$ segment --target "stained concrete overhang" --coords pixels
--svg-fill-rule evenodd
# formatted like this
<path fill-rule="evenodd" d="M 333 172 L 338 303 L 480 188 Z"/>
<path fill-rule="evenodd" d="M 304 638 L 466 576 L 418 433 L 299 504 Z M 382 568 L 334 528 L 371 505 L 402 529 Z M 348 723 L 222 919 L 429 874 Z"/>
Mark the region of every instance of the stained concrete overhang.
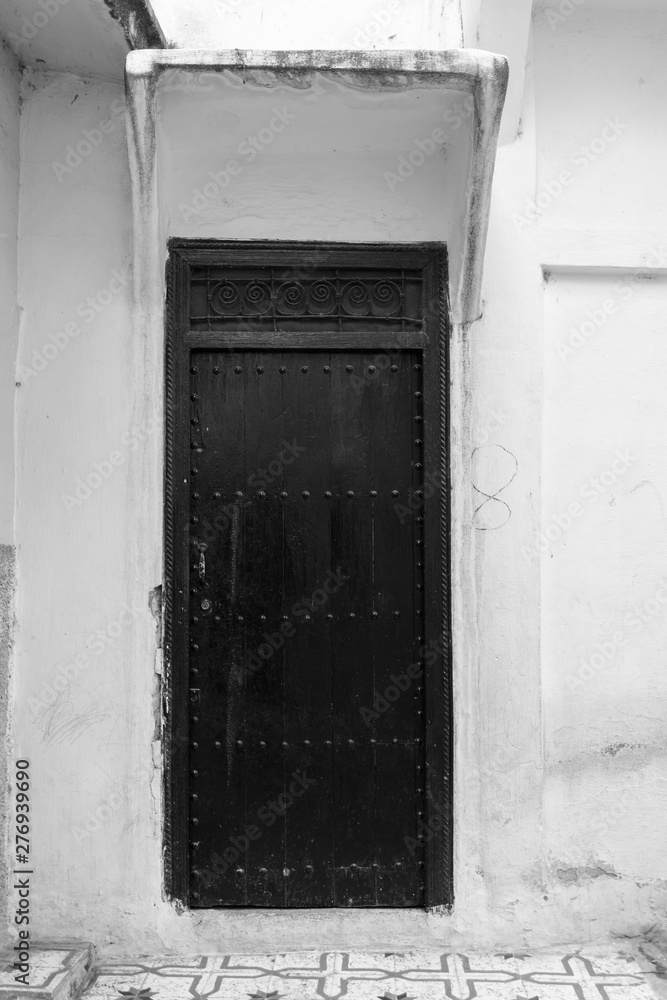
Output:
<path fill-rule="evenodd" d="M 160 273 L 158 204 L 156 166 L 156 113 L 160 82 L 164 75 L 177 73 L 182 88 L 192 76 L 194 91 L 201 73 L 216 73 L 237 93 L 282 88 L 304 92 L 325 80 L 352 91 L 389 93 L 414 90 L 440 92 L 451 97 L 453 93 L 468 92 L 473 99 L 470 133 L 471 150 L 463 182 L 459 185 L 460 217 L 457 252 L 450 256 L 450 293 L 452 322 L 463 325 L 473 322 L 480 314 L 481 280 L 498 132 L 508 78 L 507 59 L 481 50 L 417 51 L 408 50 L 375 52 L 318 50 L 289 52 L 177 50 L 134 51 L 127 58 L 126 73 L 130 121 L 130 152 L 133 176 L 135 219 L 135 274 L 139 301 L 157 303 L 151 285 Z"/>
<path fill-rule="evenodd" d="M 23 65 L 46 71 L 71 72 L 83 76 L 122 80 L 126 56 L 132 49 L 166 45 L 149 0 L 39 0 L 3 0 L 0 10 L 0 33 Z"/>
<path fill-rule="evenodd" d="M 550 9 L 557 11 L 564 17 L 568 17 L 573 13 L 582 10 L 599 13 L 628 12 L 640 14 L 648 11 L 657 12 L 665 12 L 665 0 L 534 0 L 533 5 L 535 11 Z"/>

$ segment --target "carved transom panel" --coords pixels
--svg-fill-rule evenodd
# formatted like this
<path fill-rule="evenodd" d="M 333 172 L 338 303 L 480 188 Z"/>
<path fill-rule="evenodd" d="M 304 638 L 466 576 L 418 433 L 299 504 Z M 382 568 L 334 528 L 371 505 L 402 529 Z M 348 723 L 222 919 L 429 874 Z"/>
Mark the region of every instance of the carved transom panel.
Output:
<path fill-rule="evenodd" d="M 386 270 L 333 268 L 304 269 L 271 267 L 259 268 L 198 267 L 192 269 L 190 304 L 191 330 L 257 329 L 296 330 L 317 328 L 323 331 L 341 331 L 380 327 L 384 329 L 417 330 L 421 328 L 423 317 L 421 272 L 400 270 L 393 273 Z"/>

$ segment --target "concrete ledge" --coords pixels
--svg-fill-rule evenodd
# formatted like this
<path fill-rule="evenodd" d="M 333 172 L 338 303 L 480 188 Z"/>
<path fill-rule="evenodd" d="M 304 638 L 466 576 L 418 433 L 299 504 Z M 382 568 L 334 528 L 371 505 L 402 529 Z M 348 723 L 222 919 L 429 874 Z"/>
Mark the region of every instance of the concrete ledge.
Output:
<path fill-rule="evenodd" d="M 21 973 L 14 966 L 18 952 L 7 949 L 0 956 L 0 1000 L 75 1000 L 88 984 L 93 974 L 96 954 L 94 944 L 77 942 L 68 944 L 45 943 L 30 947 L 29 971 L 27 975 L 28 986 L 16 981 L 15 976 Z"/>

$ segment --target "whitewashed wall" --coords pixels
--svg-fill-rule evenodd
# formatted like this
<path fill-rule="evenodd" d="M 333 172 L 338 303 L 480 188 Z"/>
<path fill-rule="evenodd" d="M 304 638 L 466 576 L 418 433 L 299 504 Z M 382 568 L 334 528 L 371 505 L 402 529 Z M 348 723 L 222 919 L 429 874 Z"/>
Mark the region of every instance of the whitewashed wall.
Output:
<path fill-rule="evenodd" d="M 468 380 L 475 415 L 469 458 L 470 521 L 457 526 L 473 552 L 473 587 L 459 598 L 475 612 L 459 622 L 462 657 L 457 664 L 456 904 L 452 915 L 368 914 L 179 914 L 160 897 L 159 780 L 151 784 L 155 693 L 155 631 L 148 592 L 159 583 L 160 431 L 150 419 L 159 390 L 160 345 L 132 343 L 128 274 L 131 220 L 125 138 L 112 109 L 119 88 L 69 77 L 33 76 L 24 82 L 19 293 L 22 315 L 19 364 L 41 370 L 19 378 L 16 534 L 19 546 L 17 750 L 33 760 L 40 868 L 35 900 L 36 934 L 87 938 L 115 953 L 213 950 L 228 947 L 458 943 L 518 946 L 636 934 L 666 917 L 664 681 L 664 521 L 666 253 L 657 235 L 665 222 L 661 110 L 665 105 L 665 15 L 593 12 L 581 4 L 559 21 L 535 12 L 518 136 L 499 151 L 485 277 L 483 318 L 470 330 L 472 357 Z M 159 123 L 163 235 L 411 240 L 446 238 L 455 218 L 443 200 L 451 166 L 439 155 L 392 193 L 382 174 L 422 133 L 430 113 L 406 118 L 386 148 L 345 147 L 306 165 L 320 126 L 303 116 L 230 186 L 194 213 L 183 213 L 212 170 L 220 170 L 246 133 L 261 127 L 261 107 L 202 90 L 200 99 L 175 78 Z M 388 3 L 337 9 L 335 25 L 285 0 L 262 20 L 254 3 L 222 12 L 220 45 L 259 47 L 359 46 L 358 30 Z M 383 44 L 429 46 L 450 30 L 434 22 L 435 5 L 410 2 L 409 15 L 384 26 Z M 203 8 L 155 3 L 170 38 L 188 46 L 204 39 Z M 294 152 L 302 149 L 301 201 L 292 174 Z M 368 114 L 369 135 L 382 116 L 379 102 Z M 648 280 L 636 272 L 649 266 L 662 271 Z"/>
<path fill-rule="evenodd" d="M 8 684 L 14 610 L 15 555 L 13 521 L 14 509 L 14 366 L 18 341 L 18 313 L 16 304 L 19 173 L 19 93 L 20 75 L 17 60 L 7 47 L 0 44 L 0 203 L 0 467 L 2 471 L 0 478 L 0 752 L 3 761 L 2 776 L 0 780 L 0 843 L 4 844 L 7 831 L 5 826 L 7 812 L 5 775 L 9 755 L 6 741 L 8 701 Z M 4 858 L 0 868 L 0 905 L 4 905 L 7 894 L 6 862 Z M 0 937 L 4 937 L 7 929 L 3 926 Z"/>
<path fill-rule="evenodd" d="M 157 0 L 153 6 L 168 41 L 181 48 L 256 49 L 271 50 L 294 49 L 388 49 L 457 47 L 460 43 L 462 27 L 458 0 L 343 0 L 330 8 L 303 0 L 277 0 L 269 5 L 262 0 L 198 0 L 186 4 L 176 0 Z"/>
<path fill-rule="evenodd" d="M 34 879 L 33 934 L 52 938 L 75 937 L 107 943 L 121 923 L 135 856 L 149 837 L 136 802 L 138 759 L 150 759 L 151 725 L 136 725 L 150 714 L 151 690 L 129 643 L 125 618 L 148 613 L 146 593 L 139 608 L 127 607 L 127 551 L 134 545 L 125 528 L 126 470 L 132 460 L 130 340 L 130 277 L 131 215 L 122 87 L 65 75 L 28 75 L 23 82 L 19 289 L 22 318 L 18 358 L 16 535 L 18 543 L 18 636 L 16 656 L 15 753 L 31 760 L 35 863 L 41 874 Z M 122 457 L 120 466 L 110 464 L 116 451 Z M 93 911 L 105 917 L 94 927 Z"/>
<path fill-rule="evenodd" d="M 14 362 L 16 354 L 18 330 L 18 316 L 16 304 L 19 167 L 19 69 L 17 60 L 7 46 L 0 44 L 0 117 L 3 127 L 0 131 L 0 379 L 0 459 L 4 473 L 0 478 L 0 544 L 13 544 L 14 471 L 13 467 L 14 409 Z"/>

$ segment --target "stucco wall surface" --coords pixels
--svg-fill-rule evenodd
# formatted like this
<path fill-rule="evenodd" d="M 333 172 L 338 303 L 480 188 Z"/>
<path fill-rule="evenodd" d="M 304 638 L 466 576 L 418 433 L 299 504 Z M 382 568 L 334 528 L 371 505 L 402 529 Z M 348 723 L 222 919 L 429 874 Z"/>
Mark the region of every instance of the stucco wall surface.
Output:
<path fill-rule="evenodd" d="M 21 333 L 18 361 L 17 434 L 18 438 L 16 527 L 19 546 L 18 634 L 16 657 L 15 755 L 31 760 L 34 863 L 33 930 L 34 937 L 99 939 L 103 945 L 110 934 L 91 922 L 91 912 L 106 913 L 110 930 L 121 924 L 127 877 L 140 863 L 131 860 L 156 833 L 136 799 L 150 793 L 138 770 L 149 766 L 151 747 L 151 663 L 143 670 L 128 638 L 127 624 L 137 614 L 148 615 L 148 593 L 134 594 L 131 553 L 135 543 L 125 523 L 126 473 L 139 445 L 130 420 L 133 377 L 129 361 L 131 281 L 130 269 L 131 217 L 122 87 L 65 75 L 28 75 L 24 76 L 22 110 L 19 290 Z"/>
<path fill-rule="evenodd" d="M 526 841 L 523 862 L 507 868 L 507 900 L 519 917 L 534 890 L 542 891 L 542 931 L 580 939 L 638 934 L 665 919 L 665 751 L 664 744 L 665 686 L 664 493 L 664 317 L 667 304 L 665 215 L 657 172 L 665 163 L 665 136 L 658 126 L 665 98 L 664 51 L 665 14 L 583 9 L 554 21 L 535 11 L 519 141 L 499 150 L 486 266 L 484 319 L 471 330 L 471 381 L 478 434 L 484 427 L 486 405 L 505 418 L 494 439 L 497 463 L 494 474 L 477 481 L 477 455 L 472 456 L 470 485 L 497 497 L 490 503 L 477 493 L 481 511 L 498 516 L 492 530 L 477 531 L 478 626 L 483 719 L 498 721 L 499 767 L 509 785 L 506 804 L 498 801 L 498 774 L 489 780 L 489 809 L 503 813 L 509 828 L 522 797 L 538 825 Z M 496 884 L 505 846 L 498 843 L 492 882 Z M 498 674 L 507 680 L 505 696 L 491 686 Z M 523 886 L 511 904 L 513 874 Z M 533 745 L 527 737 L 538 724 Z"/>
<path fill-rule="evenodd" d="M 0 204 L 0 467 L 2 471 L 0 478 L 0 755 L 3 761 L 0 780 L 0 843 L 5 844 L 7 815 L 7 791 L 6 778 L 8 762 L 7 733 L 10 664 L 14 622 L 15 562 L 14 535 L 14 368 L 18 339 L 18 314 L 16 306 L 19 175 L 19 93 L 20 75 L 17 60 L 5 45 L 0 43 Z M 4 906 L 7 895 L 7 869 L 5 850 L 0 868 L 0 905 Z M 6 935 L 4 926 L 0 938 Z"/>
<path fill-rule="evenodd" d="M 665 100 L 662 16 L 635 25 L 625 14 L 578 10 L 555 27 L 540 10 L 534 17 L 518 136 L 498 151 L 481 321 L 453 332 L 453 451 L 457 454 L 454 522 L 456 777 L 455 905 L 451 914 L 383 912 L 179 912 L 161 896 L 160 793 L 155 717 L 160 662 L 150 593 L 161 582 L 162 342 L 135 338 L 129 272 L 132 221 L 126 139 L 113 103 L 123 96 L 116 86 L 69 77 L 30 76 L 24 84 L 19 289 L 22 314 L 19 353 L 17 508 L 19 611 L 16 752 L 33 761 L 38 879 L 33 902 L 37 937 L 90 937 L 102 950 L 122 954 L 342 946 L 475 945 L 525 947 L 639 934 L 667 916 L 665 856 L 664 613 L 664 336 L 667 251 L 655 237 L 665 220 L 656 164 L 666 150 L 655 124 Z M 427 135 L 441 113 L 430 94 L 359 95 L 324 84 L 315 95 L 236 90 L 202 76 L 193 83 L 174 73 L 161 96 L 158 129 L 160 259 L 168 235 L 238 238 L 377 240 L 455 239 L 461 220 L 455 204 L 466 153 L 465 124 L 451 144 L 392 187 L 384 176 Z M 264 128 L 272 133 L 252 160 L 240 145 Z M 250 5 L 242 44 L 263 45 Z M 339 44 L 354 45 L 351 19 Z M 241 168 L 223 180 L 231 159 Z"/>
<path fill-rule="evenodd" d="M 466 173 L 471 155 L 472 96 L 457 92 L 409 91 L 397 94 L 353 91 L 326 80 L 317 80 L 304 93 L 289 87 L 268 88 L 231 85 L 213 73 L 196 76 L 193 90 L 179 91 L 178 76 L 166 75 L 158 118 L 160 189 L 165 236 L 363 241 L 448 240 L 452 255 L 461 254 Z M 436 143 L 430 134 L 439 128 L 442 134 Z M 407 158 L 414 151 L 416 166 Z"/>
<path fill-rule="evenodd" d="M 14 467 L 14 367 L 18 338 L 18 316 L 16 304 L 19 173 L 19 94 L 20 74 L 17 60 L 7 46 L 0 42 L 0 120 L 3 126 L 0 132 L 0 377 L 0 456 L 3 474 L 0 478 L 0 543 L 13 543 Z"/>
<path fill-rule="evenodd" d="M 461 44 L 462 25 L 459 0 L 343 0 L 330 9 L 304 0 L 283 0 L 270 4 L 257 0 L 197 0 L 186 4 L 178 0 L 154 0 L 153 8 L 169 42 L 180 48 L 242 49 L 249 48 L 266 49 L 426 49 L 456 47 Z"/>
<path fill-rule="evenodd" d="M 664 850 L 667 834 L 665 718 L 667 699 L 664 665 L 667 645 L 665 555 L 666 438 L 664 329 L 667 304 L 667 247 L 664 235 L 667 212 L 661 180 L 667 152 L 662 124 L 667 85 L 663 54 L 667 36 L 666 11 L 582 11 L 561 22 L 543 15 L 536 19 L 537 193 L 543 195 L 538 221 L 542 248 L 547 280 L 543 304 L 542 532 L 525 557 L 533 563 L 539 549 L 542 581 L 541 648 L 546 768 L 543 790 L 547 879 L 571 886 L 573 910 L 604 927 L 606 906 L 613 914 L 612 926 L 664 922 L 667 867 Z M 600 249 L 579 250 L 589 232 L 595 232 Z"/>

